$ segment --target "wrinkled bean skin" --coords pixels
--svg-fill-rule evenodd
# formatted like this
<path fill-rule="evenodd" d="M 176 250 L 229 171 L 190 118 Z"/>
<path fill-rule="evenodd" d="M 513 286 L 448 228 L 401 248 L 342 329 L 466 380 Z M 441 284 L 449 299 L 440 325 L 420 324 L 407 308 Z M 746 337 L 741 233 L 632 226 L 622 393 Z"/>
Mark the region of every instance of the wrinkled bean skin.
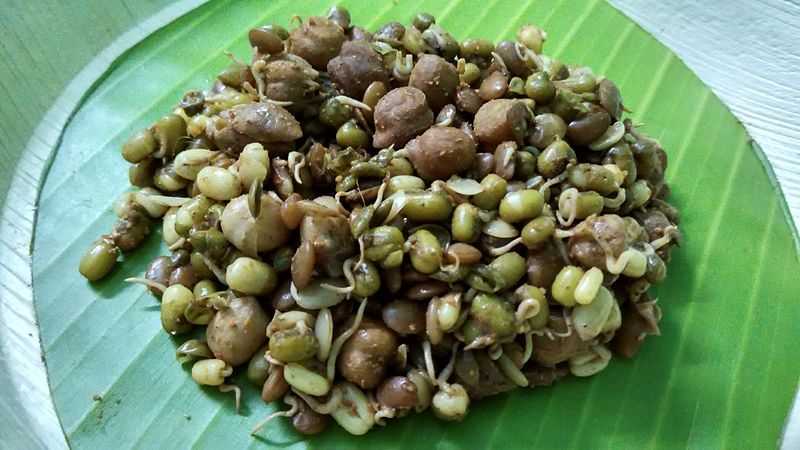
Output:
<path fill-rule="evenodd" d="M 266 84 L 265 95 L 267 98 L 278 101 L 286 101 L 295 103 L 299 103 L 308 98 L 315 90 L 318 85 L 307 73 L 301 65 L 294 61 L 286 60 L 276 60 L 267 64 L 264 70 L 264 76 Z"/>
<path fill-rule="evenodd" d="M 208 325 L 206 332 L 206 339 L 209 347 L 216 358 L 220 359 L 233 366 L 237 366 L 249 361 L 251 357 L 266 341 L 266 328 L 269 320 L 259 303 L 252 297 L 239 297 L 231 301 L 226 308 L 219 310 Z"/>
<path fill-rule="evenodd" d="M 468 135 L 459 129 L 450 127 L 432 127 L 420 136 L 408 143 L 406 147 L 411 161 L 420 177 L 427 181 L 438 179 L 446 179 L 467 169 L 472 165 L 476 152 L 476 145 Z"/>
<path fill-rule="evenodd" d="M 355 252 L 356 246 L 350 234 L 348 222 L 342 217 L 334 216 L 326 217 L 309 215 L 304 218 L 300 228 L 301 240 L 310 242 L 315 254 L 314 259 L 320 268 L 330 276 L 341 276 L 343 261 Z"/>
<path fill-rule="evenodd" d="M 527 127 L 528 111 L 521 101 L 510 99 L 495 99 L 482 105 L 476 114 L 474 124 L 475 133 L 479 142 L 489 146 L 495 146 L 504 141 L 514 141 L 521 144 L 523 134 Z"/>
<path fill-rule="evenodd" d="M 284 108 L 270 103 L 251 104 L 234 106 L 231 111 L 233 115 L 231 127 L 235 132 L 249 137 L 257 141 L 266 143 L 277 142 L 291 142 L 303 136 L 300 125 L 291 113 Z"/>
<path fill-rule="evenodd" d="M 343 29 L 338 25 L 325 18 L 317 17 L 310 17 L 299 27 L 290 31 L 290 43 L 293 52 L 307 61 L 317 70 L 326 70 L 328 63 L 338 55 L 346 39 Z"/>
<path fill-rule="evenodd" d="M 583 223 L 583 230 L 569 239 L 568 246 L 571 257 L 585 267 L 597 267 L 602 269 L 606 268 L 606 254 L 602 247 L 607 247 L 611 252 L 610 257 L 617 258 L 625 248 L 626 234 L 626 227 L 624 222 L 618 215 L 605 215 L 587 219 Z"/>
<path fill-rule="evenodd" d="M 349 41 L 343 44 L 340 53 L 327 64 L 327 69 L 331 79 L 344 94 L 352 98 L 360 100 L 371 83 L 379 82 L 389 86 L 389 73 L 378 54 L 365 43 Z"/>
<path fill-rule="evenodd" d="M 422 133 L 433 124 L 434 116 L 428 105 L 425 95 L 422 91 L 413 87 L 401 87 L 390 91 L 378 101 L 374 111 L 375 125 L 375 132 L 372 145 L 376 148 L 386 148 L 393 145 L 397 148 L 404 146 L 407 142 Z"/>
<path fill-rule="evenodd" d="M 409 80 L 409 86 L 417 88 L 424 93 L 430 107 L 435 111 L 437 111 L 447 104 L 452 102 L 452 98 L 459 83 L 459 78 L 455 67 L 450 63 L 438 56 L 426 54 L 420 57 L 411 72 Z"/>
<path fill-rule="evenodd" d="M 372 389 L 378 386 L 383 380 L 390 363 L 394 359 L 398 344 L 396 334 L 389 329 L 381 322 L 365 318 L 356 331 L 343 345 L 337 364 L 338 369 L 344 378 L 364 389 Z"/>

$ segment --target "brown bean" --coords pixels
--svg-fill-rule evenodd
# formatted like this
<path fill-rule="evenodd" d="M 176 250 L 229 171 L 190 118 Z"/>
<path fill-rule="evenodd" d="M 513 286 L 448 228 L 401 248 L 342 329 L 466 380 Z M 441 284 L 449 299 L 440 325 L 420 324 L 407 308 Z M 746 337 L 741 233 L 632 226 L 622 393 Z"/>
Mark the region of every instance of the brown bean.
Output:
<path fill-rule="evenodd" d="M 356 331 L 343 345 L 337 363 L 337 367 L 344 378 L 364 389 L 373 389 L 379 385 L 384 378 L 389 366 L 395 357 L 398 343 L 396 334 L 382 322 L 368 318 L 364 318 Z"/>
<path fill-rule="evenodd" d="M 459 76 L 455 66 L 439 56 L 428 54 L 422 54 L 411 72 L 408 85 L 416 88 L 420 90 L 424 93 L 431 108 L 436 112 L 445 105 L 452 102 L 452 98 L 459 83 Z"/>
<path fill-rule="evenodd" d="M 411 161 L 418 175 L 426 181 L 430 181 L 438 179 L 446 179 L 469 168 L 474 160 L 476 148 L 475 144 L 466 133 L 456 128 L 450 127 L 433 127 L 424 132 L 421 136 L 410 141 L 406 146 Z"/>
<path fill-rule="evenodd" d="M 153 186 L 153 177 L 157 168 L 156 159 L 152 157 L 148 157 L 137 163 L 130 166 L 128 174 L 131 185 L 143 188 L 144 187 L 149 187 Z"/>
<path fill-rule="evenodd" d="M 509 391 L 517 387 L 497 366 L 489 357 L 486 351 L 479 350 L 472 352 L 474 356 L 474 361 L 478 374 L 476 383 L 470 384 L 465 382 L 464 384 L 470 399 L 478 399 Z"/>
<path fill-rule="evenodd" d="M 326 17 L 334 23 L 340 26 L 344 30 L 349 30 L 351 22 L 351 17 L 349 11 L 345 8 L 341 7 L 337 5 L 333 5 L 328 11 Z"/>
<path fill-rule="evenodd" d="M 614 351 L 621 356 L 627 358 L 632 358 L 637 352 L 642 343 L 644 338 L 650 327 L 648 323 L 645 319 L 637 310 L 636 305 L 632 302 L 628 302 L 624 307 L 622 314 L 622 319 L 620 328 L 616 331 L 613 340 Z"/>
<path fill-rule="evenodd" d="M 304 215 L 299 202 L 303 200 L 302 195 L 294 193 L 289 195 L 280 206 L 280 217 L 283 223 L 289 230 L 293 230 L 299 227 Z"/>
<path fill-rule="evenodd" d="M 472 141 L 477 143 L 477 138 L 475 134 L 472 126 L 470 122 L 464 120 L 458 128 L 462 131 L 469 136 Z"/>
<path fill-rule="evenodd" d="M 474 164 L 474 169 L 476 172 L 476 179 L 482 179 L 488 174 L 493 172 L 494 166 L 494 156 L 490 153 L 477 153 Z"/>
<path fill-rule="evenodd" d="M 555 367 L 542 367 L 538 365 L 529 363 L 523 369 L 524 374 L 529 383 L 529 387 L 550 386 L 556 381 L 570 374 L 569 369 L 566 365 L 559 365 Z"/>
<path fill-rule="evenodd" d="M 369 106 L 374 110 L 378 102 L 387 92 L 387 84 L 379 81 L 372 81 L 366 89 L 363 95 L 363 102 Z"/>
<path fill-rule="evenodd" d="M 382 317 L 385 324 L 392 330 L 401 335 L 407 335 L 419 333 L 425 330 L 425 307 L 421 303 L 408 300 L 395 300 L 386 305 L 382 310 Z"/>
<path fill-rule="evenodd" d="M 433 124 L 434 116 L 422 91 L 413 87 L 400 87 L 390 91 L 379 100 L 374 110 L 375 132 L 373 139 L 373 147 L 380 149 L 394 145 L 396 149 L 403 147 L 407 142 L 420 134 Z"/>
<path fill-rule="evenodd" d="M 331 416 L 326 414 L 320 414 L 314 411 L 301 399 L 295 399 L 296 403 L 298 407 L 298 411 L 292 416 L 292 424 L 295 429 L 302 434 L 307 435 L 315 435 L 325 430 L 330 422 Z"/>
<path fill-rule="evenodd" d="M 535 286 L 549 289 L 552 285 L 555 278 L 565 264 L 561 256 L 558 251 L 550 241 L 546 241 L 540 248 L 529 251 L 527 262 L 527 275 L 528 283 Z"/>
<path fill-rule="evenodd" d="M 374 39 L 378 41 L 387 43 L 394 47 L 397 47 L 401 45 L 401 41 L 405 33 L 405 27 L 401 24 L 397 22 L 390 22 L 383 26 L 375 32 Z"/>
<path fill-rule="evenodd" d="M 409 379 L 403 376 L 394 376 L 384 381 L 378 389 L 377 394 L 377 399 L 380 405 L 390 408 L 402 410 L 415 406 L 418 400 L 418 394 L 416 385 Z"/>
<path fill-rule="evenodd" d="M 235 131 L 231 126 L 227 126 L 214 131 L 214 142 L 217 147 L 227 153 L 233 155 L 237 155 L 242 151 L 243 147 L 254 140 L 246 135 Z"/>
<path fill-rule="evenodd" d="M 257 141 L 266 143 L 279 142 L 290 142 L 302 137 L 302 130 L 299 124 L 292 114 L 283 107 L 269 103 L 258 102 L 233 106 L 229 111 L 232 116 L 230 123 L 233 131 L 247 136 Z"/>
<path fill-rule="evenodd" d="M 278 59 L 270 62 L 264 68 L 263 73 L 266 84 L 264 94 L 267 98 L 278 101 L 286 101 L 296 103 L 301 103 L 314 93 L 317 89 L 318 85 L 308 73 L 302 65 L 295 61 Z"/>
<path fill-rule="evenodd" d="M 263 345 L 266 339 L 266 328 L 269 320 L 257 300 L 252 297 L 238 297 L 231 301 L 214 315 L 206 330 L 206 339 L 209 347 L 216 358 L 220 359 L 233 366 L 248 362 L 253 354 Z"/>
<path fill-rule="evenodd" d="M 482 254 L 477 248 L 469 244 L 459 242 L 450 244 L 445 250 L 443 254 L 443 259 L 445 263 L 450 264 L 458 263 L 462 265 L 471 265 L 480 261 Z"/>
<path fill-rule="evenodd" d="M 288 392 L 289 388 L 288 382 L 285 379 L 282 365 L 271 365 L 269 369 L 269 375 L 262 388 L 262 400 L 266 403 L 271 403 L 271 402 L 281 398 Z"/>
<path fill-rule="evenodd" d="M 356 244 L 350 232 L 348 219 L 341 216 L 306 215 L 301 223 L 300 232 L 301 241 L 309 241 L 314 250 L 316 266 L 331 277 L 340 277 L 343 273 L 343 266 L 344 260 L 353 255 L 356 250 Z"/>
<path fill-rule="evenodd" d="M 285 49 L 282 41 L 278 35 L 273 31 L 264 27 L 250 29 L 248 33 L 248 39 L 252 47 L 256 47 L 259 53 L 268 54 L 280 53 Z"/>
<path fill-rule="evenodd" d="M 339 54 L 345 39 L 344 30 L 338 25 L 325 18 L 319 17 L 309 17 L 301 26 L 290 31 L 291 51 L 307 61 L 317 70 L 326 70 L 328 62 Z"/>
<path fill-rule="evenodd" d="M 515 42 L 504 40 L 497 44 L 495 51 L 503 60 L 506 67 L 511 74 L 525 79 L 532 71 L 521 59 L 518 54 L 517 45 L 520 45 Z"/>
<path fill-rule="evenodd" d="M 190 264 L 175 268 L 171 273 L 169 279 L 169 286 L 180 284 L 191 290 L 199 280 L 199 279 L 194 269 Z"/>
<path fill-rule="evenodd" d="M 527 125 L 528 110 L 522 101 L 511 99 L 496 99 L 483 104 L 476 114 L 474 122 L 474 128 L 478 141 L 482 144 L 493 147 L 504 141 L 514 141 L 521 145 Z"/>
<path fill-rule="evenodd" d="M 373 40 L 373 33 L 361 27 L 357 26 L 352 26 L 349 31 L 350 35 L 352 41 L 361 41 L 368 42 Z"/>
<path fill-rule="evenodd" d="M 403 282 L 402 277 L 401 269 L 398 267 L 387 269 L 381 269 L 381 275 L 382 285 L 387 289 L 389 293 L 394 294 L 400 291 Z"/>
<path fill-rule="evenodd" d="M 168 256 L 159 256 L 150 262 L 145 272 L 145 278 L 149 280 L 163 285 L 168 286 L 170 281 L 170 275 L 174 269 Z M 161 291 L 153 287 L 149 287 L 150 292 L 160 299 L 162 293 Z"/>
<path fill-rule="evenodd" d="M 498 71 L 493 72 L 482 81 L 478 91 L 480 98 L 485 101 L 489 101 L 503 97 L 508 87 L 508 78 Z"/>
<path fill-rule="evenodd" d="M 654 209 L 648 209 L 641 212 L 637 211 L 634 216 L 644 229 L 647 234 L 649 241 L 653 241 L 662 237 L 668 226 L 672 225 L 666 215 L 661 211 Z"/>
<path fill-rule="evenodd" d="M 483 101 L 477 92 L 473 88 L 459 88 L 455 94 L 455 104 L 459 110 L 474 115 L 483 103 Z"/>
<path fill-rule="evenodd" d="M 116 246 L 121 250 L 125 251 L 132 250 L 140 246 L 150 232 L 150 220 L 144 213 L 137 210 L 133 210 L 125 216 L 117 220 L 114 226 L 111 236 Z"/>
<path fill-rule="evenodd" d="M 436 280 L 430 280 L 415 285 L 408 289 L 406 293 L 407 298 L 411 300 L 427 300 L 447 293 L 450 289 L 449 285 L 444 282 Z"/>
<path fill-rule="evenodd" d="M 576 228 L 576 233 L 568 240 L 569 256 L 583 266 L 590 267 L 606 268 L 606 253 L 603 248 L 609 249 L 611 257 L 616 258 L 625 250 L 627 235 L 625 223 L 621 217 L 611 214 L 588 218 Z"/>
<path fill-rule="evenodd" d="M 438 126 L 457 126 L 456 120 L 460 120 L 459 119 L 456 107 L 452 104 L 447 104 L 441 108 L 435 119 L 435 124 Z"/>
<path fill-rule="evenodd" d="M 292 280 L 288 279 L 283 281 L 276 290 L 271 300 L 271 304 L 274 309 L 281 312 L 289 311 L 296 308 L 297 306 L 295 301 L 291 294 L 290 286 L 291 287 Z"/>
<path fill-rule="evenodd" d="M 533 350 L 532 359 L 543 366 L 552 367 L 571 358 L 587 347 L 590 344 L 582 341 L 577 333 L 573 332 L 565 337 L 553 336 L 553 339 L 546 335 L 538 336 L 534 335 L 533 340 Z M 547 327 L 554 332 L 561 333 L 565 333 L 567 329 L 566 322 L 560 313 L 556 314 L 555 313 L 550 316 Z"/>
<path fill-rule="evenodd" d="M 613 119 L 618 119 L 622 116 L 623 108 L 620 92 L 615 84 L 611 80 L 605 79 L 598 84 L 598 93 L 600 105 Z"/>
<path fill-rule="evenodd" d="M 389 73 L 379 54 L 366 43 L 349 41 L 344 43 L 341 48 L 341 52 L 327 64 L 327 69 L 331 79 L 344 94 L 355 99 L 361 99 L 370 84 L 376 81 L 388 86 L 389 80 Z"/>
<path fill-rule="evenodd" d="M 573 144 L 584 146 L 590 144 L 601 136 L 608 128 L 610 124 L 610 116 L 605 110 L 596 105 L 592 105 L 586 115 L 580 118 L 571 121 L 567 128 L 567 136 Z"/>
<path fill-rule="evenodd" d="M 315 257 L 314 248 L 310 241 L 303 241 L 300 245 L 292 258 L 291 269 L 292 279 L 297 289 L 300 290 L 304 289 L 310 281 L 314 272 Z"/>
<path fill-rule="evenodd" d="M 513 178 L 516 168 L 516 160 L 515 155 L 517 152 L 517 144 L 512 141 L 506 141 L 497 146 L 493 155 L 494 167 L 493 172 L 505 180 L 509 180 Z"/>
<path fill-rule="evenodd" d="M 406 264 L 402 269 L 402 280 L 404 284 L 413 284 L 426 282 L 430 279 L 428 275 L 420 272 L 413 268 L 412 264 Z"/>

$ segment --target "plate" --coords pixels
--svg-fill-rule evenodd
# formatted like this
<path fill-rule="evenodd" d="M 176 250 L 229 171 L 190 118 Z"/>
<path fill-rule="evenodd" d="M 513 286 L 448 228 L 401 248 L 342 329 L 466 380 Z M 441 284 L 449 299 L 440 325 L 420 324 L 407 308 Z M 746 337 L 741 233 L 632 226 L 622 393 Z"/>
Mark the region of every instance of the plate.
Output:
<path fill-rule="evenodd" d="M 221 1 L 201 6 L 150 36 L 120 58 L 95 85 L 66 128 L 41 191 L 33 252 L 34 297 L 53 400 L 68 442 L 75 448 L 144 447 L 235 447 L 270 445 L 309 447 L 379 446 L 484 447 L 759 447 L 776 445 L 790 405 L 800 368 L 795 349 L 800 344 L 797 247 L 775 179 L 745 131 L 725 107 L 675 56 L 613 8 L 600 1 L 585 3 L 531 1 L 510 6 L 501 2 L 346 2 L 355 23 L 371 29 L 391 20 L 405 21 L 420 8 L 431 12 L 456 38 L 481 37 L 496 40 L 511 37 L 522 23 L 534 22 L 550 32 L 545 51 L 570 63 L 580 62 L 617 82 L 635 121 L 644 124 L 644 131 L 661 141 L 671 160 L 666 176 L 673 188 L 672 201 L 682 210 L 685 245 L 673 252 L 667 281 L 654 290 L 665 312 L 661 336 L 648 338 L 635 360 L 615 359 L 606 371 L 589 379 L 567 379 L 549 388 L 519 391 L 474 403 L 466 420 L 456 425 L 436 421 L 430 413 L 396 420 L 356 439 L 336 427 L 308 440 L 293 432 L 288 421 L 274 423 L 254 439 L 246 431 L 275 410 L 241 379 L 245 400 L 241 414 L 234 413 L 232 396 L 197 387 L 172 356 L 180 341 L 161 332 L 157 301 L 139 286 L 122 283 L 123 278 L 140 275 L 149 260 L 165 251 L 157 233 L 103 281 L 90 285 L 77 275 L 76 265 L 89 243 L 113 226 L 112 201 L 127 189 L 127 167 L 117 151 L 130 134 L 170 109 L 187 89 L 206 87 L 227 62 L 226 49 L 246 59 L 248 52 L 246 29 L 272 21 L 288 26 L 289 16 L 323 14 L 330 4 L 322 1 Z"/>

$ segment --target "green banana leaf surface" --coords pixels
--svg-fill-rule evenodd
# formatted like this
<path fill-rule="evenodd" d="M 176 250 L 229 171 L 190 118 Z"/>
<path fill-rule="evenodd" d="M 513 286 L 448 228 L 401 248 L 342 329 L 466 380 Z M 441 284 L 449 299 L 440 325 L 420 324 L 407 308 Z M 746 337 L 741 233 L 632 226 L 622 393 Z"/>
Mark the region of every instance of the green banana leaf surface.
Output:
<path fill-rule="evenodd" d="M 323 15 L 330 5 L 329 1 L 220 1 L 203 5 L 146 38 L 120 58 L 96 84 L 67 126 L 41 190 L 34 244 L 34 295 L 50 388 L 64 432 L 72 448 L 233 448 L 275 446 L 333 448 L 413 447 L 480 448 L 772 447 L 778 442 L 796 387 L 800 365 L 796 350 L 800 341 L 799 265 L 796 239 L 777 185 L 760 151 L 725 106 L 668 50 L 604 1 L 412 1 L 345 2 L 355 23 L 372 30 L 389 21 L 407 22 L 419 9 L 431 12 L 457 38 L 511 39 L 521 24 L 534 23 L 549 31 L 545 52 L 568 62 L 586 65 L 616 82 L 635 122 L 644 124 L 643 131 L 660 140 L 671 160 L 666 174 L 673 191 L 672 201 L 683 213 L 684 246 L 674 249 L 667 280 L 653 290 L 664 312 L 660 337 L 649 337 L 634 360 L 613 359 L 606 371 L 587 379 L 565 379 L 548 388 L 525 389 L 472 403 L 469 415 L 460 423 L 439 422 L 430 412 L 394 420 L 362 437 L 352 437 L 335 425 L 311 439 L 295 433 L 288 420 L 276 420 L 254 438 L 247 433 L 253 425 L 285 404 L 263 404 L 258 393 L 242 375 L 233 379 L 243 390 L 243 410 L 236 414 L 232 395 L 196 385 L 174 358 L 174 350 L 186 337 L 169 337 L 159 325 L 159 302 L 141 286 L 123 282 L 124 278 L 140 276 L 150 259 L 167 251 L 158 231 L 102 281 L 90 285 L 76 271 L 81 256 L 91 242 L 111 229 L 114 220 L 113 201 L 128 189 L 127 167 L 118 150 L 134 130 L 144 128 L 173 107 L 187 89 L 205 88 L 229 62 L 225 50 L 248 60 L 247 29 L 272 21 L 287 26 L 292 15 Z"/>

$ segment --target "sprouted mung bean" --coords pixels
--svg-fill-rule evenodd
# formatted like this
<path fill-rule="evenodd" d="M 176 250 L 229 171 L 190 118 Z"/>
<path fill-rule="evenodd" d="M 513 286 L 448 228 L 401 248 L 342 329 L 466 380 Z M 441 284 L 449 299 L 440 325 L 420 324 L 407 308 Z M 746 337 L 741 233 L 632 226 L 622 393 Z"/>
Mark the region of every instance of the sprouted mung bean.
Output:
<path fill-rule="evenodd" d="M 277 417 L 290 417 L 299 433 L 320 433 L 332 419 L 352 434 L 363 434 L 386 420 L 429 408 L 442 420 L 461 420 L 476 399 L 523 387 L 546 386 L 569 374 L 582 377 L 603 371 L 614 352 L 632 358 L 646 335 L 657 334 L 661 311 L 647 289 L 665 278 L 671 247 L 680 241 L 678 210 L 665 202 L 671 191 L 663 179 L 668 157 L 659 144 L 622 116 L 626 111 L 615 83 L 585 67 L 569 66 L 540 52 L 548 34 L 531 24 L 521 27 L 515 41 L 456 40 L 427 13 L 416 14 L 408 27 L 392 22 L 372 32 L 351 24 L 348 10 L 334 6 L 326 17 L 309 17 L 290 31 L 274 24 L 248 31 L 253 56 L 249 65 L 235 58 L 208 90 L 186 92 L 172 112 L 134 134 L 121 148 L 135 192 L 125 194 L 115 207 L 118 218 L 112 232 L 95 242 L 80 262 L 79 272 L 91 282 L 108 275 L 121 253 L 138 248 L 160 217 L 169 254 L 152 260 L 143 277 L 129 280 L 145 284 L 160 299 L 163 330 L 175 336 L 205 326 L 205 340 L 187 340 L 175 353 L 180 364 L 192 362 L 191 377 L 199 384 L 234 392 L 238 411 L 240 389 L 225 382 L 237 370 L 261 388 L 266 403 L 283 400 L 291 409 L 273 414 L 253 427 L 253 434 Z"/>

